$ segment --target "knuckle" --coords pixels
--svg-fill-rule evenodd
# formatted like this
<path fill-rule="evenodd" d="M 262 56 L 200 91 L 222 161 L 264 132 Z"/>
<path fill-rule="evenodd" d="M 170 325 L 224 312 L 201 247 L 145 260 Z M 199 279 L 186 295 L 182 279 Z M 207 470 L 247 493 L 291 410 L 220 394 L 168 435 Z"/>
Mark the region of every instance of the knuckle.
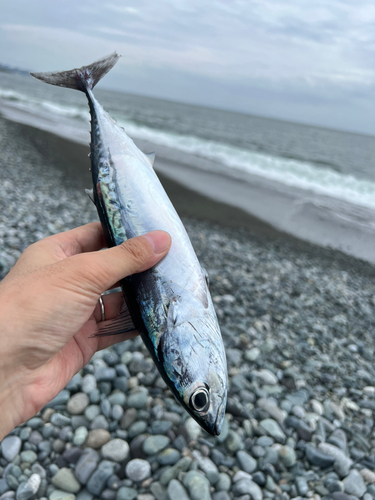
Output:
<path fill-rule="evenodd" d="M 149 245 L 145 244 L 144 240 L 140 238 L 131 238 L 121 246 L 128 256 L 136 263 L 142 264 L 146 262 L 150 258 L 152 251 Z"/>

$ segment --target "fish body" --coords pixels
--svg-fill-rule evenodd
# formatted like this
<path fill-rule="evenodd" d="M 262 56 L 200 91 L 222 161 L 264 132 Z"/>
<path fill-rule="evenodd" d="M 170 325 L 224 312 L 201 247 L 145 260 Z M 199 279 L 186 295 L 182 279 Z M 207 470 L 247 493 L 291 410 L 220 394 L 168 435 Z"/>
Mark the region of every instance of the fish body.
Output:
<path fill-rule="evenodd" d="M 31 74 L 48 83 L 82 90 L 87 95 L 91 116 L 91 158 L 94 200 L 109 246 L 118 245 L 130 238 L 158 229 L 166 231 L 172 236 L 172 246 L 166 257 L 151 269 L 124 279 L 122 283 L 123 293 L 133 321 L 166 383 L 186 410 L 211 434 L 219 435 L 225 412 L 227 393 L 227 373 L 225 353 L 219 326 L 209 291 L 207 275 L 201 267 L 182 222 L 164 190 L 153 168 L 149 157 L 142 153 L 119 125 L 111 118 L 94 97 L 92 89 L 97 82 L 117 61 L 118 57 L 116 53 L 88 66 L 67 72 Z"/>

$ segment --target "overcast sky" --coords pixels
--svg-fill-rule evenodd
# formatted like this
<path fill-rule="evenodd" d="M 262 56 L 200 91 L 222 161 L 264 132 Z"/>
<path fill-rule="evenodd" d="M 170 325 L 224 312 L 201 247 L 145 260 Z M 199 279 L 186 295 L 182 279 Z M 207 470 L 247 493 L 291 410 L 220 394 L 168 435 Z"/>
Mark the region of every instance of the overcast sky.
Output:
<path fill-rule="evenodd" d="M 198 0 L 110 0 L 106 3 L 101 0 L 0 0 L 1 9 L 0 32 L 0 62 L 36 71 L 68 69 L 88 63 L 115 50 L 123 56 L 115 70 L 107 76 L 102 86 L 119 90 L 246 112 L 254 114 L 375 134 L 375 4 L 372 0 Z"/>

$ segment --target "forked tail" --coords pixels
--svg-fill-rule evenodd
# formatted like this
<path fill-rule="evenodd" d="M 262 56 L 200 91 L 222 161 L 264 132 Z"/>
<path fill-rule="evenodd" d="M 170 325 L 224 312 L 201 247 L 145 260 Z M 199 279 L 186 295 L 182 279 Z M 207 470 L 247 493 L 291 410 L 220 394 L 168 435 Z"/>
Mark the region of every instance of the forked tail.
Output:
<path fill-rule="evenodd" d="M 75 89 L 85 92 L 88 89 L 92 90 L 102 77 L 106 75 L 117 62 L 120 56 L 115 52 L 110 55 L 103 58 L 87 66 L 84 66 L 80 68 L 66 71 L 58 72 L 29 73 L 35 78 L 52 85 Z"/>

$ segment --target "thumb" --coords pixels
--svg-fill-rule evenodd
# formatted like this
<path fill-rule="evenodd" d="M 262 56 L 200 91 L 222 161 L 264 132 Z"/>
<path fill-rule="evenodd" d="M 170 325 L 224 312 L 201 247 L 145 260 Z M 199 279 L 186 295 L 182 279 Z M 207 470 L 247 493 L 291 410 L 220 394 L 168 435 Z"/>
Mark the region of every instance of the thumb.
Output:
<path fill-rule="evenodd" d="M 99 295 L 122 279 L 133 274 L 146 270 L 154 265 L 166 255 L 171 245 L 171 238 L 169 234 L 163 231 L 153 231 L 141 236 L 135 237 L 128 240 L 120 245 L 104 250 L 76 255 L 70 258 L 70 271 L 75 277 L 75 281 L 81 280 L 81 286 Z"/>

